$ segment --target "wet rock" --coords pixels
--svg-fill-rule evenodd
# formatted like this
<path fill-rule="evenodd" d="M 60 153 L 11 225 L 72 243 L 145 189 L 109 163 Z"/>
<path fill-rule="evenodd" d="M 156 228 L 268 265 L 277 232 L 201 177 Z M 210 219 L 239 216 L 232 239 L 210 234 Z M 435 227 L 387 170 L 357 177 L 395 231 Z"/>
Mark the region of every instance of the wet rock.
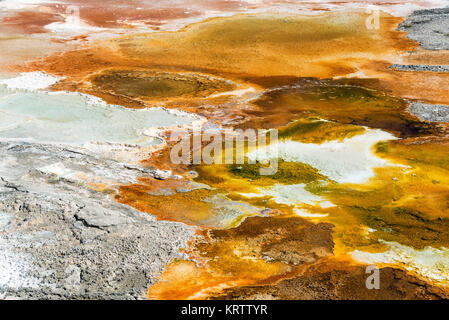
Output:
<path fill-rule="evenodd" d="M 379 269 L 379 275 L 380 289 L 368 289 L 366 285 L 367 274 L 365 266 L 356 266 L 346 262 L 332 261 L 325 261 L 308 268 L 299 276 L 284 280 L 274 285 L 254 286 L 226 289 L 223 294 L 211 298 L 214 299 L 263 299 L 286 300 L 369 300 L 378 299 L 382 300 L 447 299 L 447 294 L 442 290 L 414 277 L 401 270 L 388 267 Z"/>
<path fill-rule="evenodd" d="M 155 169 L 157 170 L 153 170 L 151 173 L 155 179 L 164 180 L 170 178 L 172 174 L 172 172 L 168 170 L 161 170 Z"/>

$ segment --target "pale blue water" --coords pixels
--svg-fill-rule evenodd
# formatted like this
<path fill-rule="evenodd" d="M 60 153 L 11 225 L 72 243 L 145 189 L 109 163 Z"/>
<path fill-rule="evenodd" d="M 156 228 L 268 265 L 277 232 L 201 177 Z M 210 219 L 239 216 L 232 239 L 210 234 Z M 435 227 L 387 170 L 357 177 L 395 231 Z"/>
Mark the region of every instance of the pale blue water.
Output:
<path fill-rule="evenodd" d="M 89 142 L 105 142 L 127 144 L 149 145 L 160 143 L 160 141 L 142 134 L 143 130 L 153 127 L 190 124 L 194 119 L 190 117 L 173 115 L 162 109 L 152 109 L 136 110 L 124 108 L 119 106 L 103 105 L 92 105 L 88 103 L 88 99 L 84 96 L 73 93 L 64 93 L 50 94 L 43 92 L 10 91 L 2 87 L 0 91 L 0 138 L 24 140 L 47 143 L 81 144 Z"/>

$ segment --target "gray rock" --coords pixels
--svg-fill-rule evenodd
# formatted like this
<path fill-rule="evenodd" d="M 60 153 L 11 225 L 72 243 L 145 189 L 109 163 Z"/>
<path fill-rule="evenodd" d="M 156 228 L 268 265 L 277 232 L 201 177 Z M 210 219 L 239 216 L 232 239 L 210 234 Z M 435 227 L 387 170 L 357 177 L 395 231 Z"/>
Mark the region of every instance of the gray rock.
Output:
<path fill-rule="evenodd" d="M 167 170 L 161 170 L 155 169 L 157 170 L 152 170 L 151 173 L 153 177 L 160 180 L 164 180 L 170 178 L 172 175 L 171 171 Z"/>
<path fill-rule="evenodd" d="M 449 50 L 449 6 L 448 8 L 421 10 L 416 11 L 409 15 L 405 21 L 400 24 L 399 29 L 407 32 L 407 37 L 418 42 L 424 48 L 430 50 Z"/>
<path fill-rule="evenodd" d="M 0 212 L 0 231 L 2 231 L 6 229 L 10 223 L 12 221 L 13 217 L 12 215 L 4 212 Z"/>
<path fill-rule="evenodd" d="M 408 111 L 422 120 L 434 122 L 449 122 L 449 106 L 443 105 L 437 105 L 421 103 L 413 103 L 409 105 Z"/>
<path fill-rule="evenodd" d="M 113 185 L 135 182 L 137 177 L 152 173 L 137 167 L 130 166 L 73 148 L 34 144 L 0 142 L 0 231 L 0 299 L 144 299 L 149 286 L 155 282 L 167 263 L 176 258 L 186 258 L 180 249 L 185 247 L 187 240 L 194 235 L 194 228 L 180 223 L 157 221 L 153 216 L 115 202 L 113 189 L 102 192 L 95 191 L 84 181 L 101 182 L 105 181 Z"/>
<path fill-rule="evenodd" d="M 416 71 L 435 72 L 449 72 L 449 65 L 406 65 L 394 64 L 389 68 L 402 71 Z"/>

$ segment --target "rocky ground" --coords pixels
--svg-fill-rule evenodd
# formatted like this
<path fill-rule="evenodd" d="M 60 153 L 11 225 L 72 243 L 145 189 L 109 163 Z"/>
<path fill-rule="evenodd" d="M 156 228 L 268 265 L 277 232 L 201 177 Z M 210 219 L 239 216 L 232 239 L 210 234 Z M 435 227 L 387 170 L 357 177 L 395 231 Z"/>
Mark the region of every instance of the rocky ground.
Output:
<path fill-rule="evenodd" d="M 423 10 L 416 11 L 408 17 L 404 22 L 400 24 L 399 29 L 407 32 L 407 37 L 418 42 L 421 48 L 429 50 L 449 50 L 449 7 L 447 8 Z M 409 108 L 409 112 L 417 116 L 423 120 L 435 122 L 449 122 L 449 106 L 443 105 L 436 105 L 421 103 L 412 103 Z M 447 65 L 405 65 L 395 64 L 390 67 L 393 69 L 405 71 L 440 72 L 449 72 L 449 61 Z"/>
<path fill-rule="evenodd" d="M 440 9 L 419 10 L 408 16 L 406 21 L 401 24 L 399 29 L 407 32 L 407 37 L 418 42 L 422 48 L 430 50 L 449 50 L 449 8 L 442 8 Z"/>
<path fill-rule="evenodd" d="M 409 108 L 409 112 L 417 116 L 422 120 L 434 122 L 449 122 L 449 106 L 443 105 L 436 105 L 421 103 L 412 103 Z"/>
<path fill-rule="evenodd" d="M 408 16 L 406 20 L 399 25 L 399 30 L 407 32 L 407 37 L 419 43 L 420 47 L 429 50 L 449 50 L 449 7 L 439 9 L 419 10 Z M 445 65 L 425 65 L 419 64 L 407 65 L 395 64 L 390 67 L 393 69 L 404 71 L 442 72 L 449 72 L 449 62 Z"/>
<path fill-rule="evenodd" d="M 132 299 L 145 298 L 147 289 L 156 279 L 164 267 L 171 259 L 183 257 L 179 250 L 193 234 L 193 228 L 179 223 L 156 221 L 154 217 L 113 201 L 107 191 L 97 192 L 83 182 L 92 179 L 120 182 L 131 182 L 142 173 L 139 169 L 97 156 L 85 153 L 78 149 L 35 144 L 11 143 L 2 142 L 0 146 L 0 260 L 0 298 L 73 299 Z"/>
<path fill-rule="evenodd" d="M 449 72 L 449 65 L 407 65 L 393 64 L 390 68 L 402 71 L 421 71 L 440 72 Z"/>

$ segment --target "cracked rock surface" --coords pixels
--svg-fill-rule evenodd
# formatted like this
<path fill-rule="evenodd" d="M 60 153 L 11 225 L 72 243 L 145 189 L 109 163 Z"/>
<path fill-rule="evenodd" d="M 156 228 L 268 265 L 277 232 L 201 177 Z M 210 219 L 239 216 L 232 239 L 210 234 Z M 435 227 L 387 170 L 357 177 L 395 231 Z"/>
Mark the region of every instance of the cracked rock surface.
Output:
<path fill-rule="evenodd" d="M 179 223 L 158 221 L 152 216 L 113 201 L 110 193 L 93 191 L 86 182 L 107 181 L 111 184 L 131 182 L 142 174 L 142 170 L 72 148 L 35 144 L 0 142 L 0 241 L 0 298 L 7 299 L 23 298 L 28 299 L 144 299 L 148 288 L 154 282 L 170 260 L 184 257 L 180 250 L 194 233 L 194 228 Z"/>

